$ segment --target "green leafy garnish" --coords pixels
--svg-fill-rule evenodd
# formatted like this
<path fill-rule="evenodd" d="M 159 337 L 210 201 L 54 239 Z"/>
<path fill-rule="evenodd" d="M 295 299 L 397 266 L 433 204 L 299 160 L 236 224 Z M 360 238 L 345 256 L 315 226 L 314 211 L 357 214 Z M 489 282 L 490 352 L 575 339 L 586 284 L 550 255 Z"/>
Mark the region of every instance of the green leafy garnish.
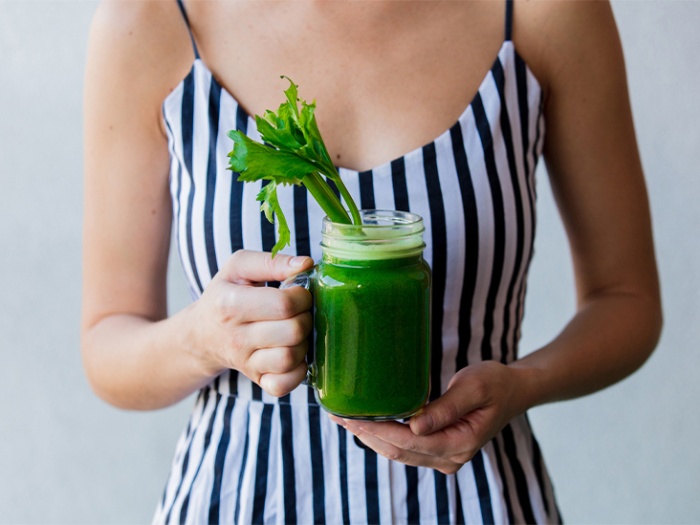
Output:
<path fill-rule="evenodd" d="M 315 102 L 310 103 L 298 100 L 298 87 L 290 78 L 282 76 L 290 82 L 289 88 L 285 91 L 286 101 L 279 106 L 277 112 L 266 110 L 262 116 L 255 115 L 256 126 L 265 145 L 254 141 L 238 130 L 229 131 L 228 135 L 234 142 L 233 150 L 229 154 L 230 160 L 229 169 L 240 174 L 237 180 L 245 182 L 261 180 L 267 181 L 257 196 L 257 200 L 262 202 L 261 208 L 270 222 L 274 223 L 276 217 L 278 225 L 278 240 L 272 250 L 273 255 L 290 243 L 290 231 L 277 197 L 277 185 L 303 184 L 332 221 L 347 224 L 362 224 L 358 209 L 332 161 L 319 131 L 314 113 Z M 347 206 L 347 211 L 324 177 L 334 182 Z"/>

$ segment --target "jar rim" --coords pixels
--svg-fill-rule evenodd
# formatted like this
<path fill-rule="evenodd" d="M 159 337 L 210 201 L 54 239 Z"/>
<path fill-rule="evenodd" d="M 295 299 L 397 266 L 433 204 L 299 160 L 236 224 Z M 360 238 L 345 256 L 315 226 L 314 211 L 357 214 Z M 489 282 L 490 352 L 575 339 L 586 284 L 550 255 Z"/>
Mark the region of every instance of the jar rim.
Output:
<path fill-rule="evenodd" d="M 395 210 L 373 209 L 358 210 L 363 221 L 361 225 L 340 223 L 331 221 L 328 216 L 324 217 L 322 227 L 322 233 L 331 233 L 335 231 L 339 232 L 343 236 L 353 235 L 353 233 L 362 234 L 360 232 L 377 229 L 386 229 L 394 231 L 401 231 L 405 234 L 410 233 L 421 233 L 425 230 L 423 219 L 420 215 L 410 212 Z"/>
<path fill-rule="evenodd" d="M 423 233 L 425 229 L 422 217 L 414 213 L 395 210 L 387 210 L 369 209 L 360 211 L 360 215 L 363 221 L 361 225 L 334 223 L 326 216 L 323 221 L 321 246 L 324 251 L 339 258 L 372 259 L 394 258 L 421 254 L 425 246 L 423 239 Z"/>

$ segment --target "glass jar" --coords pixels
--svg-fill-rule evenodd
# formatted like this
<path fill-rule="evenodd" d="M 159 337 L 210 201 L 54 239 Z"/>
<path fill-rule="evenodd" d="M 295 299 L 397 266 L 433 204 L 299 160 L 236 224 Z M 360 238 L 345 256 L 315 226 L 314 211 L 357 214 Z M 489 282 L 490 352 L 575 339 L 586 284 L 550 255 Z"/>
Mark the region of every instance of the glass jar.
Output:
<path fill-rule="evenodd" d="M 423 220 L 419 215 L 405 212 L 377 210 L 361 210 L 363 225 L 350 225 L 334 223 L 325 218 L 322 227 L 322 259 L 309 275 L 308 286 L 314 297 L 315 346 L 307 381 L 314 388 L 317 402 L 329 412 L 342 417 L 380 420 L 408 418 L 424 405 L 428 398 L 430 384 L 430 323 L 431 271 L 423 257 Z"/>

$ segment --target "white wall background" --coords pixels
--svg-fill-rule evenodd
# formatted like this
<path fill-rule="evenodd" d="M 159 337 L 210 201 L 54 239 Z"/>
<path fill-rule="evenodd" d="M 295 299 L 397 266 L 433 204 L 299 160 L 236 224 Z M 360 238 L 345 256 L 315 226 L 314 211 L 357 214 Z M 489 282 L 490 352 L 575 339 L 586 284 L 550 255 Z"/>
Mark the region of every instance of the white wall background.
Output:
<path fill-rule="evenodd" d="M 145 523 L 149 520 L 165 479 L 175 442 L 189 409 L 189 401 L 157 413 L 133 413 L 116 410 L 94 398 L 82 373 L 79 351 L 81 187 L 81 89 L 88 25 L 97 3 L 93 0 L 0 0 L 0 524 L 31 523 Z M 700 149 L 700 58 L 700 1 L 615 1 L 614 5 L 626 55 L 639 141 L 651 196 L 666 315 L 665 330 L 657 352 L 638 374 L 616 386 L 585 399 L 537 408 L 530 414 L 554 480 L 564 518 L 571 523 L 700 523 L 700 351 L 700 243 L 700 179 L 697 166 Z M 529 292 L 522 350 L 534 348 L 556 334 L 573 310 L 572 281 L 566 243 L 544 175 L 540 172 L 538 236 Z M 172 307 L 177 308 L 188 299 L 179 270 L 171 272 Z"/>

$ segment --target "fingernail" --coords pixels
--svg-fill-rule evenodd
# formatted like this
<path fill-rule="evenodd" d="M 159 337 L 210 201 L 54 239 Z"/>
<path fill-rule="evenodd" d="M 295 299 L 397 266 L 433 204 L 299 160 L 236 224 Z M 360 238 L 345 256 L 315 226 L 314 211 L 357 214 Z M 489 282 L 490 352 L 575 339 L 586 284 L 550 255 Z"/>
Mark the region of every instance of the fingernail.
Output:
<path fill-rule="evenodd" d="M 415 418 L 414 423 L 415 433 L 420 434 L 424 434 L 428 432 L 432 429 L 434 425 L 434 421 L 431 414 L 427 413 L 422 413 Z"/>
<path fill-rule="evenodd" d="M 294 256 L 296 257 L 292 257 L 289 261 L 288 264 L 293 267 L 299 267 L 303 265 L 307 259 L 307 257 L 303 256 Z"/>

